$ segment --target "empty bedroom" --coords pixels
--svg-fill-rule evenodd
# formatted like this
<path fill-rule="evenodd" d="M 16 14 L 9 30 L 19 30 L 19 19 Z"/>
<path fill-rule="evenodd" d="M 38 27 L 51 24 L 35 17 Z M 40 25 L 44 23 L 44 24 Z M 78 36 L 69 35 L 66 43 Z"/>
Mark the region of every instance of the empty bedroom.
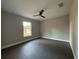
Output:
<path fill-rule="evenodd" d="M 1 59 L 78 59 L 78 40 L 77 36 L 78 32 L 77 28 L 78 24 L 78 12 L 77 7 L 78 9 L 77 3 L 78 5 L 77 0 L 1 0 Z"/>

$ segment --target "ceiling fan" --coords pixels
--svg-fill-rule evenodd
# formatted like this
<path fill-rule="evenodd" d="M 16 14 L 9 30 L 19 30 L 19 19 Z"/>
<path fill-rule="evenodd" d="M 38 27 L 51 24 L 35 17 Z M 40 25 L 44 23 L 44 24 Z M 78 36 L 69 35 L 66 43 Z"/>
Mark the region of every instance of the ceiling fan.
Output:
<path fill-rule="evenodd" d="M 43 16 L 44 11 L 48 8 L 44 8 L 40 10 L 39 13 L 40 14 L 34 15 L 32 16 L 39 16 L 43 18 L 45 18 L 45 16 Z M 64 6 L 62 5 L 64 5 L 62 1 L 58 4 L 59 9 L 60 8 Z"/>
<path fill-rule="evenodd" d="M 40 17 L 45 18 L 45 16 L 43 16 L 44 9 L 43 8 L 40 12 L 39 10 L 39 14 L 35 15 L 32 16 L 42 16 Z"/>

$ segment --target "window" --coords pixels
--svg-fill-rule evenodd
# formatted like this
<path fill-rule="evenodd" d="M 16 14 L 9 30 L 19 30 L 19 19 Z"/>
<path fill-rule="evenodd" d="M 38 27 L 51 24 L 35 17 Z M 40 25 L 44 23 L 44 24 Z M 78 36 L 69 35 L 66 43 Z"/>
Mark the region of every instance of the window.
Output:
<path fill-rule="evenodd" d="M 31 32 L 32 29 L 31 22 L 29 22 L 23 21 L 23 36 L 26 37 L 33 35 L 32 34 L 32 30 Z"/>

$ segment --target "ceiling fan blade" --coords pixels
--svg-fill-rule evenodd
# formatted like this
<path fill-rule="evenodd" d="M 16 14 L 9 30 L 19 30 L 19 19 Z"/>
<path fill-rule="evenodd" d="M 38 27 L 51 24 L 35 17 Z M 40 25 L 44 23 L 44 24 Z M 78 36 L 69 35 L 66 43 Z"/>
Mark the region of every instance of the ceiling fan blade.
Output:
<path fill-rule="evenodd" d="M 42 18 L 44 18 L 46 17 L 41 15 Z"/>
<path fill-rule="evenodd" d="M 42 15 L 44 11 L 45 10 L 41 10 L 39 13 L 39 15 Z"/>

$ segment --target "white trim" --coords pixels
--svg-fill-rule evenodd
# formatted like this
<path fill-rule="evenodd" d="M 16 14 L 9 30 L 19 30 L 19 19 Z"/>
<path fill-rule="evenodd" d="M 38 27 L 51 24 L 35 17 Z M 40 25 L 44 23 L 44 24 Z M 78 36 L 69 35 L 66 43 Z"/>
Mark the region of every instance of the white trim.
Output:
<path fill-rule="evenodd" d="M 74 59 L 76 59 L 76 57 L 73 49 L 72 46 L 71 42 L 69 43 L 70 45 L 72 50 L 73 56 L 74 54 Z"/>
<path fill-rule="evenodd" d="M 13 46 L 23 43 L 29 41 L 29 40 L 30 39 L 28 39 L 18 42 L 7 45 L 1 47 L 1 49 L 3 49 Z M 38 38 L 40 37 L 34 37 L 36 38 L 31 38 L 30 40 Z"/>
<path fill-rule="evenodd" d="M 18 42 L 7 45 L 1 47 L 1 49 L 3 49 L 16 45 L 29 41 L 28 39 L 26 40 L 25 40 Z M 41 38 L 45 38 L 53 40 L 61 41 L 65 42 L 69 42 L 70 44 L 70 41 L 68 40 L 59 39 L 53 38 L 43 37 Z M 35 38 L 33 38 L 29 40 L 35 39 Z M 39 37 L 35 37 L 37 38 Z"/>
<path fill-rule="evenodd" d="M 66 40 L 60 39 L 53 38 L 43 37 L 41 38 L 45 38 L 53 40 L 61 41 L 65 42 L 69 42 L 70 44 L 70 40 Z"/>

